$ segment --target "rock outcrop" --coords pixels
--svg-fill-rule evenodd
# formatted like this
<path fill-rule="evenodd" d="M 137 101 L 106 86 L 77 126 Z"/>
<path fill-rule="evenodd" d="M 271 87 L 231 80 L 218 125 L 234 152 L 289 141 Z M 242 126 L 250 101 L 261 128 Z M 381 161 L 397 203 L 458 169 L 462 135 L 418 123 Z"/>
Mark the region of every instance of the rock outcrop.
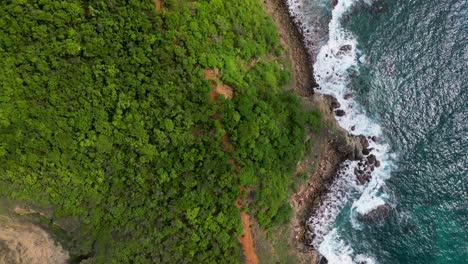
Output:
<path fill-rule="evenodd" d="M 381 220 L 386 217 L 390 214 L 392 208 L 391 206 L 387 204 L 384 204 L 377 207 L 371 211 L 364 214 L 359 215 L 358 219 L 364 222 L 373 222 Z"/>

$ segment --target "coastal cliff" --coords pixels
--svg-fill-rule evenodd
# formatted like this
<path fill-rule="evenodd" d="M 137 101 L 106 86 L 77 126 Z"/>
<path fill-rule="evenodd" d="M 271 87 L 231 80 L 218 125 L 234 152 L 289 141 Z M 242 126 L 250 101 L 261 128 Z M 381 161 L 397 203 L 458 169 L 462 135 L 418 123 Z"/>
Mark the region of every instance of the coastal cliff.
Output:
<path fill-rule="evenodd" d="M 304 42 L 303 36 L 290 15 L 286 1 L 282 0 L 265 0 L 264 3 L 280 34 L 282 43 L 286 46 L 289 53 L 293 75 L 293 89 L 301 98 L 304 104 L 319 108 L 323 115 L 324 127 L 317 133 L 309 132 L 307 139 L 313 142 L 311 148 L 303 160 L 298 163 L 296 173 L 307 175 L 289 199 L 289 203 L 294 210 L 293 216 L 288 224 L 274 229 L 270 237 L 278 236 L 285 239 L 284 232 L 288 233 L 287 242 L 289 251 L 285 250 L 285 255 L 278 254 L 276 249 L 285 247 L 279 243 L 286 243 L 278 238 L 267 239 L 258 228 L 254 230 L 257 239 L 256 243 L 257 251 L 259 251 L 260 261 L 264 263 L 272 263 L 279 261 L 306 263 L 317 263 L 321 260 L 318 253 L 311 244 L 313 237 L 313 227 L 307 225 L 307 220 L 314 212 L 335 176 L 339 174 L 341 164 L 346 160 L 358 160 L 363 158 L 363 150 L 366 154 L 366 138 L 352 135 L 338 125 L 335 116 L 341 114 L 334 109 L 339 107 L 336 100 L 332 97 L 314 93 L 313 89 L 318 87 L 313 75 L 313 60 L 314 54 L 309 54 Z M 270 251 L 271 255 L 260 253 L 266 249 Z"/>

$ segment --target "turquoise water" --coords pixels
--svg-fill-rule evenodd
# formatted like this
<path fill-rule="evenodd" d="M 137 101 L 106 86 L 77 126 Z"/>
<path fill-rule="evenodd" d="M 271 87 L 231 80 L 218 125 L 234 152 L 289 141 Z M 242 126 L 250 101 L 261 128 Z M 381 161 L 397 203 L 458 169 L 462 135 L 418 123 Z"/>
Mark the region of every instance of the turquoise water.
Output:
<path fill-rule="evenodd" d="M 315 68 L 316 78 L 324 93 L 336 96 L 347 112 L 346 117 L 338 118 L 339 124 L 348 129 L 353 126 L 357 126 L 355 134 L 379 135 L 375 153 L 384 165 L 375 171 L 371 182 L 364 186 L 356 186 L 353 173 L 344 173 L 344 178 L 335 182 L 320 211 L 328 213 L 311 216 L 317 235 L 314 246 L 333 263 L 468 263 L 468 0 L 376 0 L 372 1 L 340 0 L 331 17 L 326 18 L 330 21 L 329 36 L 325 35 Z M 384 202 L 392 208 L 386 217 L 367 222 L 359 220 L 357 211 L 363 212 Z M 306 6 L 330 11 L 330 1 L 316 0 L 289 0 L 292 10 L 301 16 L 300 9 Z M 308 19 L 300 18 L 304 28 L 310 27 L 312 19 L 309 15 Z M 340 54 L 340 48 L 346 45 L 349 54 Z M 354 93 L 352 100 L 342 98 L 347 93 Z"/>
<path fill-rule="evenodd" d="M 463 0 L 430 1 L 424 0 L 409 1 L 387 1 L 382 3 L 382 12 L 370 8 L 362 10 L 351 19 L 348 26 L 358 39 L 358 49 L 365 53 L 369 61 L 368 65 L 361 65 L 360 76 L 353 81 L 353 89 L 358 91 L 361 104 L 377 119 L 392 150 L 398 154 L 397 167 L 386 182 L 387 188 L 392 194 L 392 201 L 396 206 L 391 215 L 382 221 L 365 227 L 359 232 L 345 222 L 338 222 L 343 238 L 350 243 L 356 252 L 370 252 L 379 263 L 468 263 L 468 66 L 468 2 Z"/>

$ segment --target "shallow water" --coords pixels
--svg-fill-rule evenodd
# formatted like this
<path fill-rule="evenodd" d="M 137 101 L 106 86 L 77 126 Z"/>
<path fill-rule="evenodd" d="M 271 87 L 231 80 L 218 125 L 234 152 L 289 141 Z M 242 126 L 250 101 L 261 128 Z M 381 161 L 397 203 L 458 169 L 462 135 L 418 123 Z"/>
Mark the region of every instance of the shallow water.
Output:
<path fill-rule="evenodd" d="M 377 155 L 384 165 L 374 173 L 371 183 L 363 187 L 353 184 L 351 172 L 346 174 L 347 180 L 337 181 L 329 195 L 331 203 L 323 205 L 328 213 L 327 217 L 316 215 L 311 218 L 317 230 L 323 232 L 315 242 L 315 246 L 333 263 L 355 263 L 360 261 L 382 263 L 467 263 L 468 257 L 468 121 L 468 71 L 468 2 L 464 0 L 427 1 L 419 0 L 383 0 L 367 1 L 341 0 L 329 19 L 330 23 L 329 35 L 318 55 L 315 72 L 323 93 L 332 94 L 338 98 L 347 114 L 338 120 L 343 127 L 350 129 L 353 124 L 357 126 L 354 134 L 378 134 Z M 365 224 L 356 217 L 359 211 L 367 211 L 382 201 L 392 205 L 392 211 L 386 218 Z M 301 4 L 324 10 L 322 0 L 303 0 Z M 344 45 L 350 45 L 351 49 L 345 55 L 336 53 Z M 354 94 L 353 99 L 345 100 L 343 95 L 350 92 Z M 346 195 L 338 193 L 346 190 Z"/>

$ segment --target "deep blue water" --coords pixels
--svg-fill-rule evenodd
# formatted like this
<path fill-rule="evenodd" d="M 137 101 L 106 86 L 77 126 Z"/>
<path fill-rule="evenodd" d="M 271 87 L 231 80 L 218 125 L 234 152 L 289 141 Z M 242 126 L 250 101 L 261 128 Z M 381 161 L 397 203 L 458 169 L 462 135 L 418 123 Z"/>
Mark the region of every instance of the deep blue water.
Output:
<path fill-rule="evenodd" d="M 339 217 L 335 223 L 342 238 L 356 251 L 372 256 L 379 263 L 468 263 L 468 2 L 464 0 L 432 0 L 392 1 L 375 1 L 372 6 L 362 7 L 352 13 L 344 26 L 353 32 L 358 41 L 358 48 L 365 56 L 367 62 L 360 64 L 359 76 L 353 78 L 352 89 L 358 92 L 358 100 L 382 128 L 383 133 L 393 152 L 397 153 L 396 168 L 391 173 L 391 178 L 386 181 L 386 188 L 395 207 L 390 216 L 378 222 L 365 225 L 363 230 L 354 230 L 347 217 Z"/>
<path fill-rule="evenodd" d="M 325 21 L 330 21 L 330 28 L 321 36 L 305 36 L 309 43 L 315 42 L 313 50 L 318 54 L 314 67 L 316 79 L 321 87 L 321 92 L 335 96 L 346 107 L 347 115 L 338 118 L 339 124 L 348 129 L 355 126 L 359 132 L 368 135 L 379 133 L 380 158 L 384 159 L 384 168 L 380 168 L 368 186 L 356 186 L 353 172 L 346 173 L 330 189 L 328 202 L 321 205 L 322 214 L 314 214 L 310 220 L 314 225 L 317 237 L 314 244 L 321 254 L 327 256 L 329 263 L 422 263 L 468 263 L 468 0 L 338 0 L 339 4 L 331 13 L 331 0 L 288 0 L 290 8 L 302 26 L 312 32 Z M 379 203 L 382 199 L 393 207 L 386 217 L 370 222 L 362 222 L 356 216 L 356 204 L 365 209 Z M 342 95 L 353 92 L 351 102 Z"/>

